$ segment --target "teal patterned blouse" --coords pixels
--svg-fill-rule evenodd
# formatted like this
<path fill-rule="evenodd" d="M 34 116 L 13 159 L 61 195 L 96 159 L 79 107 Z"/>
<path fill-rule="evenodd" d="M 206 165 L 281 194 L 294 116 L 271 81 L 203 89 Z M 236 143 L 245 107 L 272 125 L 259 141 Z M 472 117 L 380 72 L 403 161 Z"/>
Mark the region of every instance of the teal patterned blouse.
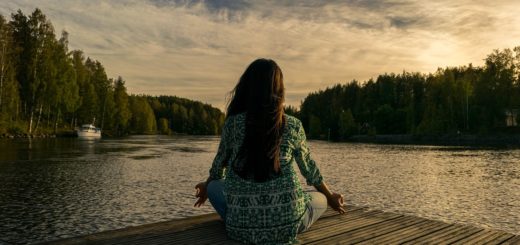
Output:
<path fill-rule="evenodd" d="M 245 134 L 245 112 L 227 118 L 224 124 L 219 148 L 210 170 L 210 178 L 214 180 L 219 179 L 224 179 L 225 196 L 227 203 L 226 218 L 225 222 L 228 236 L 233 239 L 247 243 L 260 244 L 288 244 L 296 242 L 296 236 L 306 205 L 310 200 L 310 196 L 303 192 L 298 176 L 293 167 L 295 161 L 308 185 L 320 185 L 323 179 L 315 162 L 311 159 L 309 150 L 306 144 L 305 132 L 301 123 L 297 118 L 285 114 L 286 122 L 282 137 L 280 156 L 281 171 L 276 177 L 265 182 L 255 182 L 243 179 L 234 172 L 232 167 L 227 167 L 229 159 L 234 159 L 242 144 Z"/>

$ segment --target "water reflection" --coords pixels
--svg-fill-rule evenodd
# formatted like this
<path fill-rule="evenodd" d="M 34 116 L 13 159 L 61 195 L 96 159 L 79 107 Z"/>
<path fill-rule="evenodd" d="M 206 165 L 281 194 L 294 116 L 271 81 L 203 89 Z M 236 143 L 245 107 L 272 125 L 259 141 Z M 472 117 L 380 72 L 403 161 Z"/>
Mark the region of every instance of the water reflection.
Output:
<path fill-rule="evenodd" d="M 185 137 L 135 136 L 127 138 L 92 141 L 73 139 L 41 139 L 0 141 L 0 221 L 0 242 L 27 243 L 66 237 L 196 215 L 213 211 L 209 206 L 199 209 L 193 208 L 193 187 L 196 182 L 205 179 L 219 142 L 217 137 Z M 520 163 L 520 151 L 515 149 L 487 149 L 481 148 L 381 145 L 334 143 L 314 141 L 309 143 L 313 154 L 329 184 L 346 195 L 348 203 L 452 222 L 459 222 L 520 233 Z"/>
<path fill-rule="evenodd" d="M 323 142 L 314 142 L 315 157 L 329 167 L 323 168 L 323 172 L 330 177 L 337 178 L 336 182 L 350 194 L 350 201 L 355 204 L 365 204 L 374 208 L 411 214 L 453 222 L 459 222 L 505 230 L 515 233 L 520 233 L 520 194 L 516 190 L 520 189 L 518 174 L 520 167 L 518 163 L 520 150 L 514 149 L 490 149 L 458 147 L 451 151 L 449 147 L 360 145 L 345 144 L 337 148 L 354 149 L 358 157 L 353 157 L 347 152 L 335 151 L 329 152 L 327 156 L 322 156 L 319 150 L 329 148 L 322 146 Z M 328 162 L 340 163 L 342 166 L 334 166 Z"/>

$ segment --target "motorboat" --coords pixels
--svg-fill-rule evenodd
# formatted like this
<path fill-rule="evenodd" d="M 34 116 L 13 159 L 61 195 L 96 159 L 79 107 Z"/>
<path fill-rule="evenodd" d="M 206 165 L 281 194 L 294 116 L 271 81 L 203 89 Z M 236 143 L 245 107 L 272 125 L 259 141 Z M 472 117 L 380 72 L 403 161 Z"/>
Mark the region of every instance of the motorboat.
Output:
<path fill-rule="evenodd" d="M 101 129 L 96 127 L 92 124 L 83 124 L 80 128 L 76 129 L 77 136 L 80 138 L 101 138 Z"/>

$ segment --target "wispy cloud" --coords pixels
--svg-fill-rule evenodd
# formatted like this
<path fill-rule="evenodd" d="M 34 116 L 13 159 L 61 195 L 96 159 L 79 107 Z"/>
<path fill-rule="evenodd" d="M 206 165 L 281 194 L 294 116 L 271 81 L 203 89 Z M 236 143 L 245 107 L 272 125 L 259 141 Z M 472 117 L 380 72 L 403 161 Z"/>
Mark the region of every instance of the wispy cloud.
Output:
<path fill-rule="evenodd" d="M 495 48 L 504 48 L 519 45 L 520 35 L 519 17 L 520 3 L 516 1 L 482 1 L 458 0 L 427 1 L 351 0 L 343 1 L 277 0 L 260 1 L 232 0 L 132 0 L 128 1 L 74 0 L 65 1 L 55 0 L 34 1 L 28 0 L 9 0 L 0 2 L 0 13 L 7 15 L 19 9 L 29 14 L 35 7 L 41 8 L 53 22 L 57 30 L 65 29 L 70 32 L 70 47 L 84 50 L 86 54 L 103 62 L 110 76 L 120 75 L 125 77 L 130 93 L 171 94 L 204 101 L 223 108 L 227 92 L 231 90 L 247 65 L 256 57 L 267 57 L 275 59 L 283 69 L 286 80 L 287 103 L 295 105 L 309 92 L 340 82 L 346 82 L 353 79 L 364 80 L 385 72 L 417 71 L 430 72 L 442 65 L 482 64 L 482 59 Z"/>

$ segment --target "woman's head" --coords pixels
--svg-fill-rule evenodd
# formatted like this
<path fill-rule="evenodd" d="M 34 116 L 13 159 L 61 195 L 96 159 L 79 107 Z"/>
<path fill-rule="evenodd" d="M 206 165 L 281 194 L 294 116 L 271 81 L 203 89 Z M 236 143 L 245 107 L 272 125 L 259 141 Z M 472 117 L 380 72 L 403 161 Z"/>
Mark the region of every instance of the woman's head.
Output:
<path fill-rule="evenodd" d="M 244 161 L 244 167 L 237 173 L 242 176 L 254 176 L 256 181 L 263 181 L 267 180 L 270 174 L 279 172 L 280 167 L 279 156 L 280 150 L 281 138 L 285 121 L 283 105 L 284 99 L 284 92 L 283 77 L 281 69 L 273 60 L 267 59 L 257 59 L 249 65 L 241 77 L 238 83 L 232 92 L 232 96 L 227 109 L 227 116 L 235 115 L 241 113 L 246 112 L 246 133 L 242 147 L 239 155 Z"/>
<path fill-rule="evenodd" d="M 232 97 L 227 109 L 227 116 L 233 115 L 253 110 L 257 111 L 261 109 L 261 107 L 275 109 L 279 109 L 283 110 L 284 93 L 283 76 L 282 72 L 278 65 L 273 60 L 267 59 L 257 59 L 249 65 L 241 77 L 238 83 L 232 92 Z"/>

